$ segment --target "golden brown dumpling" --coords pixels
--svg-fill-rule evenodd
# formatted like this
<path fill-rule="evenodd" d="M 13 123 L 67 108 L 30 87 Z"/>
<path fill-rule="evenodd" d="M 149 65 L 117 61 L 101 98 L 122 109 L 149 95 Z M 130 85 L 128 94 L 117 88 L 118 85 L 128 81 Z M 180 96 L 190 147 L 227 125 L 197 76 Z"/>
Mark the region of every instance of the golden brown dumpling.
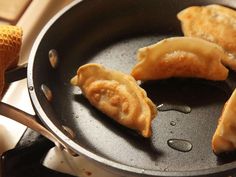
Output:
<path fill-rule="evenodd" d="M 137 84 L 133 77 L 124 73 L 106 68 L 101 65 L 97 64 L 87 64 L 80 67 L 77 72 L 76 76 L 72 78 L 71 83 L 80 87 L 85 97 L 89 100 L 91 104 L 104 113 L 119 123 L 127 127 L 135 130 L 142 134 L 145 138 L 151 136 L 151 123 L 152 119 L 156 116 L 157 112 L 156 106 L 152 102 L 147 96 L 146 92 L 141 88 Z"/>
<path fill-rule="evenodd" d="M 183 32 L 185 36 L 197 37 L 216 43 L 221 46 L 224 50 L 228 52 L 230 56 L 227 60 L 223 60 L 223 64 L 236 71 L 236 42 L 235 44 L 236 38 L 236 11 L 229 8 L 218 5 L 209 5 L 207 6 L 195 6 L 189 7 L 185 9 L 178 13 L 177 17 L 181 21 L 182 27 Z"/>
<path fill-rule="evenodd" d="M 213 151 L 217 154 L 224 152 L 236 150 L 236 90 L 234 90 L 234 91 L 229 99 L 226 103 L 222 112 L 222 114 L 219 120 L 219 122 L 216 130 L 213 137 L 212 142 L 212 147 Z"/>
<path fill-rule="evenodd" d="M 172 77 L 191 77 L 202 78 L 210 80 L 225 80 L 228 75 L 228 69 L 223 66 L 220 61 L 228 57 L 224 52 L 222 48 L 216 44 L 206 41 L 202 39 L 189 37 L 173 37 L 171 38 L 165 39 L 155 44 L 139 49 L 137 54 L 138 62 L 134 67 L 131 74 L 136 80 L 151 80 L 164 79 Z"/>

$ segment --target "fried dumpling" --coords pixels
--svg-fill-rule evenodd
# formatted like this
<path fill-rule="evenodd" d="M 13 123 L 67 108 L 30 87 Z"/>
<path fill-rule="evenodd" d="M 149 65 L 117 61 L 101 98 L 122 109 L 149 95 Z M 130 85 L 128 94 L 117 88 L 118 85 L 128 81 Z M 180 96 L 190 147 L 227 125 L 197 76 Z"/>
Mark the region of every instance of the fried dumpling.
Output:
<path fill-rule="evenodd" d="M 137 54 L 138 62 L 131 71 L 131 75 L 137 80 L 151 80 L 164 79 L 172 77 L 189 77 L 202 78 L 210 80 L 225 80 L 228 75 L 228 69 L 222 65 L 221 61 L 228 57 L 222 48 L 216 44 L 207 41 L 202 39 L 189 37 L 174 37 L 165 39 L 155 44 L 139 49 Z"/>
<path fill-rule="evenodd" d="M 236 71 L 236 42 L 235 44 L 236 38 L 236 11 L 229 8 L 218 5 L 212 4 L 214 5 L 202 6 L 195 6 L 189 7 L 183 10 L 177 14 L 178 19 L 181 21 L 182 27 L 183 32 L 185 36 L 197 37 L 216 43 L 221 46 L 224 50 L 228 52 L 231 57 L 229 57 L 223 61 L 223 64 Z"/>
<path fill-rule="evenodd" d="M 214 134 L 212 141 L 212 147 L 213 151 L 217 154 L 224 152 L 236 150 L 236 88 L 227 102 L 226 102 L 220 118 L 218 124 L 217 128 Z"/>
<path fill-rule="evenodd" d="M 156 116 L 157 112 L 157 108 L 153 103 L 147 96 L 146 92 L 142 88 L 138 86 L 134 78 L 131 76 L 118 71 L 112 70 L 98 64 L 85 64 L 78 69 L 76 76 L 71 79 L 71 83 L 81 88 L 82 92 L 92 105 L 119 123 L 129 128 L 133 129 L 137 131 L 145 137 L 151 137 L 151 123 L 152 119 Z"/>

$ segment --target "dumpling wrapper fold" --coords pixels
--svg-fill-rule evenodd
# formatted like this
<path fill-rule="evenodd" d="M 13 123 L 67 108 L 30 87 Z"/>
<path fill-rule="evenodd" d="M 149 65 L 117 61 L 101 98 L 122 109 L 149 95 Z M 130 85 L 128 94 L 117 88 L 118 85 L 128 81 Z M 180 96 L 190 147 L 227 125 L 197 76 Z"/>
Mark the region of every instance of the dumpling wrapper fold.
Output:
<path fill-rule="evenodd" d="M 212 147 L 213 151 L 217 154 L 219 154 L 223 152 L 233 151 L 236 150 L 236 89 L 235 89 L 228 101 L 225 104 L 215 132 L 212 139 Z"/>
<path fill-rule="evenodd" d="M 77 75 L 72 78 L 71 81 L 72 84 L 81 87 L 82 92 L 92 105 L 105 114 L 119 123 L 127 127 L 135 130 L 145 137 L 151 137 L 151 122 L 153 118 L 157 116 L 157 108 L 153 103 L 147 96 L 146 92 L 142 88 L 138 86 L 134 78 L 131 76 L 115 70 L 108 69 L 101 65 L 97 64 L 86 64 L 78 68 Z"/>
<path fill-rule="evenodd" d="M 212 4 L 214 5 L 200 6 L 192 6 L 187 8 L 183 10 L 177 14 L 177 18 L 181 21 L 182 29 L 185 36 L 201 38 L 215 43 L 219 45 L 227 52 L 228 52 L 230 57 L 225 60 L 223 60 L 223 64 L 227 66 L 233 70 L 236 70 L 236 15 L 236 11 L 232 9 L 220 5 Z"/>
<path fill-rule="evenodd" d="M 209 80 L 225 80 L 228 75 L 228 69 L 222 64 L 222 60 L 225 60 L 228 56 L 221 47 L 216 44 L 207 41 L 202 39 L 190 37 L 171 37 L 163 40 L 155 44 L 139 49 L 137 54 L 138 62 L 131 71 L 131 75 L 137 80 L 153 80 L 164 79 L 174 77 L 184 77 L 188 78 L 190 77 L 201 78 Z"/>

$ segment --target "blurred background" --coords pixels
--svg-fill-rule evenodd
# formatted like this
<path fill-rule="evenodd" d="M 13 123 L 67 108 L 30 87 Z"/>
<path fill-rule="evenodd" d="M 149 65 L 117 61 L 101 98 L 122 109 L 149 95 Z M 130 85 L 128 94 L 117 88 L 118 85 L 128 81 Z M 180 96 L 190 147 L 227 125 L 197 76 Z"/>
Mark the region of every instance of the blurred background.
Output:
<path fill-rule="evenodd" d="M 1 159 L 0 166 L 0 177 L 71 177 L 75 176 L 84 177 L 117 177 L 117 176 L 97 166 L 81 156 L 73 157 L 55 147 L 52 143 L 41 136 L 37 133 L 22 125 L 6 117 L 0 115 L 0 155 Z M 72 0 L 0 0 L 0 25 L 5 24 L 20 26 L 23 30 L 23 37 L 20 55 L 19 65 L 27 63 L 32 46 L 39 33 L 46 23 L 59 11 L 68 4 L 72 2 Z M 34 115 L 35 114 L 30 101 L 27 86 L 27 80 L 24 79 L 13 83 L 9 86 L 3 97 L 2 101 L 18 108 L 26 112 Z"/>
<path fill-rule="evenodd" d="M 43 27 L 53 15 L 73 0 L 59 0 L 61 1 L 52 0 L 0 0 L 0 24 L 7 24 L 16 25 L 22 27 L 23 31 L 23 38 L 20 56 L 19 66 L 20 65 L 27 62 L 32 45 L 38 34 Z M 0 121 L 0 154 L 8 149 L 13 148 L 15 144 L 19 139 L 25 130 L 25 126 L 23 126 L 16 122 L 1 116 Z M 11 84 L 4 96 L 3 101 L 15 106 L 29 113 L 33 113 L 28 94 L 26 83 L 26 79 L 25 79 L 18 82 Z"/>

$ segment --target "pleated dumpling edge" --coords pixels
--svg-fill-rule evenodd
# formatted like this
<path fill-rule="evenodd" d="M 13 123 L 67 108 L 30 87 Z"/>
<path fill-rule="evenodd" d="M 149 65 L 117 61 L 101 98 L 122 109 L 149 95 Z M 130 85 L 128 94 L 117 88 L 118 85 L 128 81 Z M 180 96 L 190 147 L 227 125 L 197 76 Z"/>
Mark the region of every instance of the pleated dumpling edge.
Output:
<path fill-rule="evenodd" d="M 131 76 L 122 72 L 106 68 L 99 64 L 93 64 L 86 64 L 80 67 L 77 72 L 77 75 L 72 78 L 71 83 L 81 88 L 82 92 L 92 105 L 105 114 L 114 120 L 122 125 L 135 130 L 145 137 L 150 137 L 152 133 L 151 128 L 151 121 L 156 117 L 157 113 L 157 109 L 155 105 L 147 96 L 146 92 L 140 87 L 138 85 L 134 78 Z"/>
<path fill-rule="evenodd" d="M 137 80 L 152 80 L 165 79 L 173 77 L 192 77 L 205 79 L 210 80 L 225 80 L 228 75 L 228 70 L 222 63 L 229 57 L 221 47 L 216 44 L 207 41 L 202 39 L 191 37 L 172 37 L 160 41 L 155 44 L 139 49 L 137 55 L 138 61 L 136 65 L 132 68 L 131 75 Z"/>

